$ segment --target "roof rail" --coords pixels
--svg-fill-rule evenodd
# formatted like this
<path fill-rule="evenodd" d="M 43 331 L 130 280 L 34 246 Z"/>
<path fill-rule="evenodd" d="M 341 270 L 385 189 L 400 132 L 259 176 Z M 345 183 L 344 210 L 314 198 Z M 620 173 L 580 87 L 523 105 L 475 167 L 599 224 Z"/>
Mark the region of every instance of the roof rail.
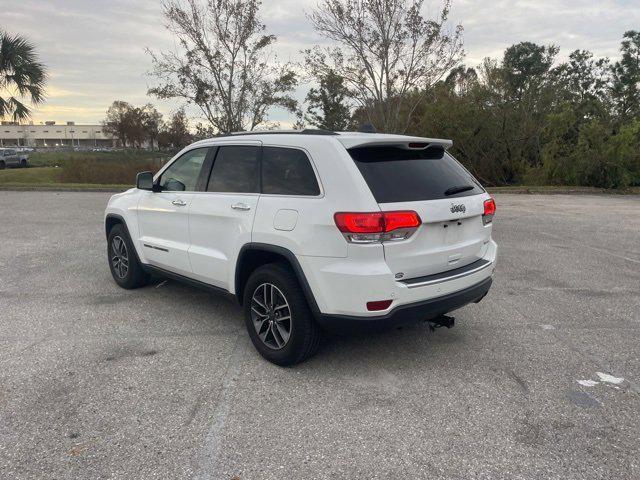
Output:
<path fill-rule="evenodd" d="M 301 134 L 312 135 L 338 135 L 338 133 L 334 131 L 322 129 L 304 129 L 300 131 Z"/>
<path fill-rule="evenodd" d="M 285 130 L 263 131 L 234 132 L 227 134 L 216 135 L 214 138 L 229 137 L 243 136 L 254 135 L 286 135 L 290 134 L 301 135 L 338 135 L 338 133 L 329 130 L 317 129 L 304 129 L 302 130 Z"/>

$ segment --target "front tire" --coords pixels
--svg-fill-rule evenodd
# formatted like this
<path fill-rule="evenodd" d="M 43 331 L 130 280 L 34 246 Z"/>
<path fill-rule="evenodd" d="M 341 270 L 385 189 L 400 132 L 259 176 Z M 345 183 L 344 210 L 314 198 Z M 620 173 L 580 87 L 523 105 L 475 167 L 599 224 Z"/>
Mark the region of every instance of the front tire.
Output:
<path fill-rule="evenodd" d="M 107 244 L 109 266 L 114 280 L 120 287 L 127 289 L 134 289 L 145 285 L 149 282 L 150 276 L 143 269 L 139 262 L 133 245 L 126 229 L 122 224 L 117 224 L 110 230 Z"/>
<path fill-rule="evenodd" d="M 277 365 L 288 366 L 302 362 L 316 353 L 320 340 L 320 329 L 312 315 L 301 287 L 294 273 L 286 265 L 274 263 L 265 265 L 255 270 L 249 278 L 245 287 L 243 302 L 246 328 L 255 347 L 264 358 Z"/>
<path fill-rule="evenodd" d="M 20 168 L 27 168 L 27 161 L 25 160 L 21 160 L 20 164 Z"/>

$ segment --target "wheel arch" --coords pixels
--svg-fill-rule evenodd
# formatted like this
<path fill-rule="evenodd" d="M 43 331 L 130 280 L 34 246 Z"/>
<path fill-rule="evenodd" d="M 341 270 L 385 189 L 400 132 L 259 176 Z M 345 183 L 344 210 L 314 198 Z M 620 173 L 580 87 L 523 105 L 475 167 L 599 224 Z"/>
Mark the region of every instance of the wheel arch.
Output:
<path fill-rule="evenodd" d="M 235 295 L 239 303 L 243 304 L 244 288 L 250 275 L 256 268 L 269 263 L 285 263 L 291 268 L 302 288 L 310 309 L 315 315 L 319 313 L 319 309 L 312 291 L 302 268 L 295 255 L 288 249 L 284 247 L 273 245 L 253 242 L 244 245 L 240 250 L 236 264 L 235 277 Z"/>
<path fill-rule="evenodd" d="M 123 216 L 115 213 L 108 213 L 105 218 L 105 232 L 107 239 L 110 232 L 113 227 L 118 224 L 122 224 L 127 232 L 130 238 L 132 238 L 126 222 Z"/>
<path fill-rule="evenodd" d="M 127 225 L 126 221 L 123 216 L 115 213 L 108 213 L 105 218 L 105 230 L 106 238 L 109 239 L 109 234 L 112 228 L 117 225 L 121 224 L 124 228 L 132 243 L 134 252 L 138 261 L 142 264 L 141 258 L 137 249 L 136 243 L 134 239 L 131 235 L 130 231 Z"/>

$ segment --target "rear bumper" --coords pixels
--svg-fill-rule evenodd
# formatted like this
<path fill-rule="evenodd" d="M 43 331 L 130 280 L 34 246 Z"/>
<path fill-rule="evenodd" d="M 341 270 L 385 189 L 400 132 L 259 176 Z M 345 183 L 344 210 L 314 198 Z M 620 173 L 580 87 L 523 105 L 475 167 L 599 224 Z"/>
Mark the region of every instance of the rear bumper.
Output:
<path fill-rule="evenodd" d="M 435 298 L 397 306 L 389 312 L 380 316 L 356 316 L 325 314 L 319 314 L 317 319 L 322 327 L 332 332 L 341 333 L 370 330 L 386 329 L 415 322 L 429 320 L 462 307 L 470 303 L 479 302 L 488 292 L 492 283 L 492 278 L 488 277 L 480 282 L 462 290 Z"/>
<path fill-rule="evenodd" d="M 352 250 L 348 258 L 297 257 L 317 307 L 316 313 L 342 317 L 367 317 L 374 318 L 385 316 L 400 307 L 415 304 L 461 292 L 481 283 L 492 276 L 497 260 L 497 246 L 494 241 L 489 241 L 481 257 L 473 264 L 433 275 L 407 280 L 397 280 L 385 261 L 381 246 L 362 247 Z M 391 299 L 392 303 L 385 311 L 369 311 L 366 306 L 367 302 Z"/>

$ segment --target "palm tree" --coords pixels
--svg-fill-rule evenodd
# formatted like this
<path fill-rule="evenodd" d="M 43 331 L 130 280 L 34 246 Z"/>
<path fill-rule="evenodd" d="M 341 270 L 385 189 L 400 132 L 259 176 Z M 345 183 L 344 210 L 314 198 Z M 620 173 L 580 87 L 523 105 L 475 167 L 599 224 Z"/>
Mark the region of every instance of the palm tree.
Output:
<path fill-rule="evenodd" d="M 12 36 L 5 32 L 0 32 L 0 118 L 12 117 L 14 121 L 25 121 L 30 115 L 31 111 L 26 104 L 28 100 L 32 105 L 37 105 L 44 101 L 44 86 L 47 75 L 44 65 L 38 62 L 34 47 L 24 37 Z"/>

